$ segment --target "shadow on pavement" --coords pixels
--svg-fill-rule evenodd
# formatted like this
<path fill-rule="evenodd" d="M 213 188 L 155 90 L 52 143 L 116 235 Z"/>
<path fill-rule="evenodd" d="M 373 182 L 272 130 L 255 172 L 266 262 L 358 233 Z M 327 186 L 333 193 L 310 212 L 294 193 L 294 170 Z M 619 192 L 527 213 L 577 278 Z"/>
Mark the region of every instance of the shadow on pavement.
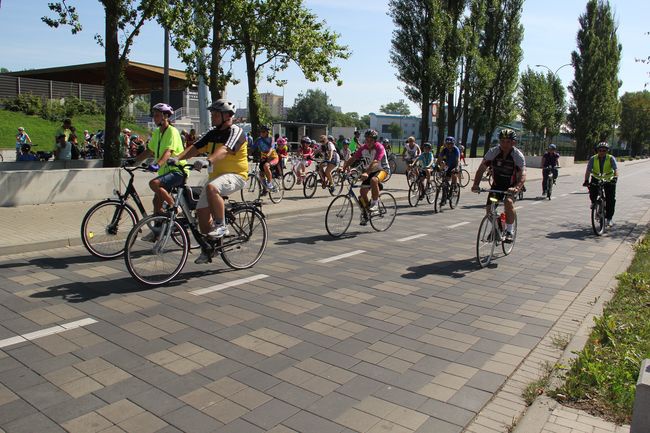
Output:
<path fill-rule="evenodd" d="M 149 290 L 154 290 L 156 287 L 150 287 L 139 284 L 129 276 L 129 277 L 107 280 L 99 280 L 79 282 L 69 282 L 58 285 L 45 288 L 42 291 L 31 294 L 30 298 L 44 299 L 51 298 L 59 298 L 71 303 L 80 303 L 106 296 L 114 294 L 123 294 L 134 293 Z M 210 275 L 216 275 L 227 272 L 232 272 L 233 270 L 227 268 L 210 271 L 204 271 L 184 272 L 175 279 L 161 287 L 167 288 L 179 286 L 185 283 L 192 278 L 198 278 Z"/>
<path fill-rule="evenodd" d="M 417 266 L 407 268 L 408 273 L 402 274 L 402 277 L 408 279 L 419 279 L 433 274 L 449 276 L 453 278 L 462 278 L 472 272 L 481 270 L 475 258 L 470 259 L 452 260 L 438 262 Z M 489 267 L 496 267 L 494 261 Z"/>
<path fill-rule="evenodd" d="M 423 207 L 411 208 L 413 207 L 408 207 L 407 210 L 399 212 L 399 215 L 411 215 L 415 216 L 420 215 L 434 215 L 435 213 L 432 205 L 431 204 L 429 208 Z"/>
<path fill-rule="evenodd" d="M 317 235 L 298 237 L 285 238 L 281 238 L 274 242 L 275 245 L 279 245 L 302 244 L 314 245 L 318 242 L 329 242 L 336 241 L 342 239 L 353 238 L 362 232 L 347 232 L 346 234 L 338 238 L 334 238 L 328 234 Z"/>
<path fill-rule="evenodd" d="M 601 238 L 625 239 L 636 226 L 635 224 L 627 223 L 616 224 L 615 219 L 614 218 L 615 225 L 606 229 L 605 233 L 601 236 L 598 236 L 593 232 L 590 221 L 585 221 L 584 224 L 568 226 L 568 230 L 563 231 L 551 232 L 546 235 L 546 238 L 551 239 L 569 239 L 583 241 Z"/>
<path fill-rule="evenodd" d="M 54 258 L 44 258 L 44 257 L 32 259 L 27 261 L 12 261 L 0 264 L 0 269 L 7 268 L 13 268 L 29 266 L 36 266 L 42 269 L 65 269 L 73 265 L 80 264 L 80 265 L 92 263 L 96 265 L 105 262 L 110 262 L 113 260 L 119 260 L 123 261 L 122 257 L 110 260 L 103 260 L 90 255 L 89 254 L 81 256 Z"/>

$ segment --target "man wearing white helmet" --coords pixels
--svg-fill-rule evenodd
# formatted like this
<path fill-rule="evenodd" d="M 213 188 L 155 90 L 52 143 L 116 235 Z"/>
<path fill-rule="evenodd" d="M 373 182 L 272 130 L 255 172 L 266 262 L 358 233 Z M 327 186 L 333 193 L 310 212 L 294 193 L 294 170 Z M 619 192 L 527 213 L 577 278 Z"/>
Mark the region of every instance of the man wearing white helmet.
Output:
<path fill-rule="evenodd" d="M 230 234 L 225 221 L 225 204 L 223 196 L 228 196 L 242 189 L 248 176 L 248 142 L 242 128 L 233 124 L 233 117 L 235 113 L 235 106 L 230 102 L 224 99 L 219 99 L 209 106 L 213 128 L 199 138 L 194 144 L 179 155 L 178 159 L 189 158 L 202 153 L 208 153 L 207 160 L 196 161 L 194 166 L 198 169 L 208 167 L 209 177 L 196 208 L 201 232 L 214 240 Z M 194 262 L 198 264 L 211 262 L 211 253 L 207 251 L 202 251 L 201 255 Z"/>

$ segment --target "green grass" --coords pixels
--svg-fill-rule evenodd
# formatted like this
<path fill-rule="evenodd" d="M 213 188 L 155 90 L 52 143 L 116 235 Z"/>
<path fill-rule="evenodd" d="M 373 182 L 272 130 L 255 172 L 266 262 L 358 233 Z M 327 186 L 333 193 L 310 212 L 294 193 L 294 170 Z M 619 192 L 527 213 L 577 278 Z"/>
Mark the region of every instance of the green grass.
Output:
<path fill-rule="evenodd" d="M 564 385 L 552 393 L 557 399 L 597 414 L 618 423 L 630 423 L 635 393 L 635 386 L 642 360 L 650 357 L 650 238 L 650 231 L 643 241 L 636 245 L 636 255 L 627 271 L 617 277 L 619 282 L 614 296 L 606 306 L 602 316 L 596 320 L 588 342 L 584 348 L 572 362 L 566 374 Z"/>
<path fill-rule="evenodd" d="M 54 122 L 43 119 L 37 116 L 30 116 L 20 112 L 16 112 L 0 110 L 0 148 L 9 149 L 15 149 L 15 136 L 19 126 L 24 127 L 32 142 L 38 144 L 40 149 L 45 150 L 54 147 L 54 133 L 60 126 L 61 122 Z M 87 129 L 92 133 L 100 129 L 104 129 L 104 115 L 78 115 L 71 119 L 79 134 Z M 125 123 L 122 127 L 128 128 L 138 133 L 146 136 L 148 133 L 146 128 L 130 123 Z"/>

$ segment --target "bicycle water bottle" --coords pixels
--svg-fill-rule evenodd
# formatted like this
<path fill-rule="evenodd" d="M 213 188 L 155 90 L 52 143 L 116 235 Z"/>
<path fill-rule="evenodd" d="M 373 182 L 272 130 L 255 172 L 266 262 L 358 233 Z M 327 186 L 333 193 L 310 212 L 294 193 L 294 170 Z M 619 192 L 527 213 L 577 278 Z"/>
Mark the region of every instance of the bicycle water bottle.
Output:
<path fill-rule="evenodd" d="M 499 225 L 502 232 L 505 228 L 506 221 L 506 217 L 505 213 L 502 212 L 500 215 L 499 220 Z"/>

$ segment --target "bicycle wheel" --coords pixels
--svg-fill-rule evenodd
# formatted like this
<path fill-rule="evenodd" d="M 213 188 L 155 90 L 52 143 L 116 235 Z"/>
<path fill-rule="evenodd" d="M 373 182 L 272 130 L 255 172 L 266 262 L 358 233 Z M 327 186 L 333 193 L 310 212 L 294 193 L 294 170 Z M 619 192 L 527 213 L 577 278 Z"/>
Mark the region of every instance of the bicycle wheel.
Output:
<path fill-rule="evenodd" d="M 271 190 L 268 190 L 269 197 L 272 202 L 274 203 L 278 203 L 283 200 L 284 190 L 282 187 L 280 180 L 277 178 L 273 178 L 272 182 L 275 191 Z"/>
<path fill-rule="evenodd" d="M 453 184 L 450 189 L 449 198 L 449 204 L 451 209 L 453 209 L 458 205 L 460 194 L 460 186 L 457 184 Z"/>
<path fill-rule="evenodd" d="M 397 165 L 395 159 L 389 159 L 388 163 L 389 165 L 389 169 L 390 171 L 384 181 L 385 182 L 387 182 L 394 173 L 396 173 Z"/>
<path fill-rule="evenodd" d="M 596 235 L 600 236 L 604 233 L 605 227 L 604 208 L 604 204 L 602 199 L 598 199 L 591 210 L 591 221 L 593 230 Z"/>
<path fill-rule="evenodd" d="M 343 187 L 343 181 L 341 177 L 341 173 L 340 169 L 336 169 L 331 172 L 334 189 L 329 190 L 330 195 L 335 196 L 341 194 Z"/>
<path fill-rule="evenodd" d="M 370 213 L 370 223 L 374 230 L 379 231 L 386 231 L 392 226 L 397 212 L 397 207 L 395 198 L 389 192 L 382 192 L 379 196 L 378 203 L 379 211 Z"/>
<path fill-rule="evenodd" d="M 425 193 L 426 199 L 429 204 L 431 204 L 435 202 L 435 198 L 437 190 L 433 185 L 430 185 L 426 188 Z"/>
<path fill-rule="evenodd" d="M 294 186 L 296 182 L 296 176 L 292 171 L 284 174 L 282 180 L 282 185 L 285 190 L 291 190 Z"/>
<path fill-rule="evenodd" d="M 407 185 L 410 187 L 412 183 L 417 181 L 418 175 L 417 170 L 411 169 L 412 170 L 408 170 L 406 174 L 407 181 Z"/>
<path fill-rule="evenodd" d="M 546 186 L 547 196 L 548 200 L 551 200 L 552 194 L 553 183 L 552 178 L 552 174 L 549 174 L 548 178 L 547 176 Z"/>
<path fill-rule="evenodd" d="M 234 269 L 244 269 L 249 268 L 256 264 L 262 256 L 266 248 L 268 237 L 267 226 L 265 218 L 261 212 L 253 207 L 244 207 L 226 213 L 226 218 L 230 234 L 222 238 L 220 242 L 222 259 L 226 265 Z"/>
<path fill-rule="evenodd" d="M 352 200 L 346 195 L 339 195 L 332 200 L 327 209 L 325 219 L 325 223 L 326 229 L 329 235 L 336 238 L 342 236 L 348 229 L 352 221 L 354 210 Z"/>
<path fill-rule="evenodd" d="M 83 244 L 90 253 L 96 257 L 104 259 L 108 259 L 121 256 L 124 252 L 125 241 L 129 233 L 138 220 L 134 210 L 129 206 L 114 200 L 106 200 L 98 203 L 89 209 L 82 220 L 81 227 L 81 237 Z"/>
<path fill-rule="evenodd" d="M 469 183 L 471 179 L 470 177 L 470 173 L 465 169 L 461 169 L 459 172 L 459 181 L 460 185 L 462 188 L 466 187 Z"/>
<path fill-rule="evenodd" d="M 501 244 L 503 252 L 505 255 L 509 255 L 514 247 L 515 241 L 516 241 L 517 231 L 517 219 L 515 215 L 515 220 L 513 224 L 512 231 L 512 242 L 502 242 Z"/>
<path fill-rule="evenodd" d="M 493 222 L 490 216 L 486 215 L 482 220 L 479 226 L 476 247 L 477 260 L 481 268 L 488 266 L 492 259 L 494 253 L 495 243 L 495 237 L 497 236 Z"/>
<path fill-rule="evenodd" d="M 189 249 L 189 240 L 185 231 L 178 221 L 174 221 L 170 227 L 170 217 L 158 215 L 142 219 L 130 232 L 125 243 L 125 253 L 124 257 L 126 266 L 131 276 L 140 283 L 150 286 L 157 286 L 169 282 L 181 272 L 187 260 Z M 158 238 L 153 242 L 146 241 L 142 238 L 151 232 L 152 228 L 158 233 Z"/>
<path fill-rule="evenodd" d="M 317 177 L 314 171 L 306 176 L 303 186 L 303 193 L 305 198 L 309 198 L 313 197 L 316 191 L 317 187 Z"/>
<path fill-rule="evenodd" d="M 447 188 L 445 183 L 441 183 L 436 189 L 436 192 L 434 202 L 434 209 L 435 213 L 442 212 L 443 207 L 447 200 Z"/>
<path fill-rule="evenodd" d="M 420 199 L 420 188 L 418 184 L 418 182 L 414 182 L 410 185 L 408 197 L 408 201 L 410 206 L 413 207 L 417 206 L 418 203 Z"/>
<path fill-rule="evenodd" d="M 250 202 L 260 198 L 261 196 L 261 185 L 259 180 L 255 174 L 249 174 L 248 178 L 244 186 L 241 190 L 241 195 L 242 201 L 246 202 Z"/>

